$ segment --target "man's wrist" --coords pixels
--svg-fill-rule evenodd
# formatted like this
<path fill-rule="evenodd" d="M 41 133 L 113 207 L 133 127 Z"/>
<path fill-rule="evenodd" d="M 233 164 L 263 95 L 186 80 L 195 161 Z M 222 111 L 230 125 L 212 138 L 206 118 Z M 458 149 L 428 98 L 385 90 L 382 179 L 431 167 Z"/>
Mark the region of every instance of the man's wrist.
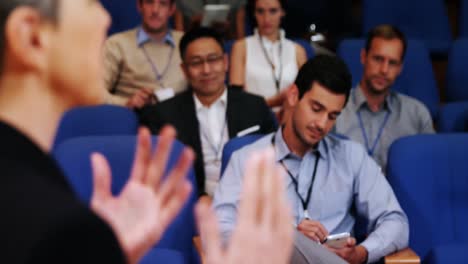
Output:
<path fill-rule="evenodd" d="M 360 245 L 355 247 L 357 252 L 359 263 L 367 263 L 368 257 L 368 252 L 366 248 L 364 246 Z"/>

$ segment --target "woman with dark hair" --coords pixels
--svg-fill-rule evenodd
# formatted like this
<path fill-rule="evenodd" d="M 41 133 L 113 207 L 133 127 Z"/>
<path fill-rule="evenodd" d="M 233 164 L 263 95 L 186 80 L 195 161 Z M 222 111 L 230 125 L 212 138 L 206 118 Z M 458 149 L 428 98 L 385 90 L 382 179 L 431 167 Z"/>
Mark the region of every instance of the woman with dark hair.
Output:
<path fill-rule="evenodd" d="M 230 82 L 232 85 L 241 86 L 247 91 L 264 97 L 270 107 L 280 106 L 283 104 L 284 92 L 294 81 L 299 68 L 304 64 L 307 59 L 305 51 L 301 46 L 286 38 L 284 32 L 281 28 L 281 20 L 285 16 L 284 5 L 284 0 L 252 0 L 250 4 L 257 25 L 254 35 L 238 41 L 234 44 L 231 55 Z"/>

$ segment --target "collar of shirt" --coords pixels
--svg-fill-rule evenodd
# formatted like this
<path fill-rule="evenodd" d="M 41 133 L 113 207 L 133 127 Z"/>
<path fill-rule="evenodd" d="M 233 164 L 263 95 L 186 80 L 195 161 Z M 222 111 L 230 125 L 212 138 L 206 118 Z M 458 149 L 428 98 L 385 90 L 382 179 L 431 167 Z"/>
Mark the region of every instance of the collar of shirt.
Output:
<path fill-rule="evenodd" d="M 279 45 L 280 42 L 284 41 L 285 37 L 285 31 L 282 29 L 279 30 L 280 37 L 279 39 L 280 41 L 273 42 L 268 39 L 268 38 L 261 36 L 259 36 L 263 39 L 263 43 L 264 43 L 266 48 L 268 49 L 272 47 L 272 46 Z M 254 35 L 257 37 L 259 37 L 258 29 L 256 27 L 254 30 Z"/>
<path fill-rule="evenodd" d="M 195 94 L 194 92 L 193 95 L 193 96 L 195 104 L 195 108 L 197 113 L 201 111 L 202 109 L 206 108 L 210 108 L 215 105 L 221 102 L 222 106 L 226 106 L 227 104 L 227 89 L 226 87 L 223 93 L 211 106 L 207 107 L 203 105 Z"/>
<path fill-rule="evenodd" d="M 140 26 L 137 32 L 137 45 L 140 47 L 144 44 L 148 42 L 152 41 L 152 39 L 141 26 Z M 165 36 L 162 42 L 163 43 L 165 43 L 173 47 L 175 47 L 175 42 L 170 29 Z"/>
<path fill-rule="evenodd" d="M 284 159 L 292 157 L 293 158 L 297 159 L 302 160 L 302 158 L 291 152 L 289 148 L 284 140 L 282 131 L 282 127 L 281 127 L 271 136 L 273 136 L 274 148 L 276 155 L 276 161 L 279 162 Z M 317 150 L 320 157 L 321 158 L 325 160 L 327 159 L 328 148 L 327 145 L 328 145 L 327 140 L 327 136 L 319 142 Z M 314 150 L 310 150 L 304 155 L 312 154 Z"/>
<path fill-rule="evenodd" d="M 356 111 L 357 111 L 363 107 L 368 107 L 367 104 L 367 100 L 362 91 L 362 87 L 358 84 L 351 92 L 352 101 L 354 105 Z M 393 110 L 392 102 L 394 101 L 393 98 L 396 94 L 392 91 L 391 90 L 386 98 L 385 97 L 384 108 L 386 109 L 390 112 L 394 111 Z"/>

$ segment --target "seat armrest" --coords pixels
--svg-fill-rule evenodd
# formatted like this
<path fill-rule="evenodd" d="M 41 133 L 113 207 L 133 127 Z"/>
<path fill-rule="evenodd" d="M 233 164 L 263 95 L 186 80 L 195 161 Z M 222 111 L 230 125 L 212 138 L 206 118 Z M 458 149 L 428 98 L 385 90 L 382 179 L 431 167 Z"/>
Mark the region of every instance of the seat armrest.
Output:
<path fill-rule="evenodd" d="M 399 251 L 386 256 L 385 259 L 385 263 L 388 264 L 410 264 L 421 263 L 420 258 L 413 250 L 409 248 L 405 248 L 405 249 Z"/>

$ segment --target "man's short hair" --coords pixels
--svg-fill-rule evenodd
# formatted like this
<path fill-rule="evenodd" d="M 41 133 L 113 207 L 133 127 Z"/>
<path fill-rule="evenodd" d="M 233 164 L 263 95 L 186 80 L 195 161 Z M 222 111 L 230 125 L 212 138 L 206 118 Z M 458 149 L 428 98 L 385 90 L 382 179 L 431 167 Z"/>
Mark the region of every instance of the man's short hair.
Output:
<path fill-rule="evenodd" d="M 201 38 L 211 38 L 215 40 L 219 45 L 223 51 L 224 54 L 224 44 L 221 35 L 219 34 L 214 30 L 210 28 L 204 27 L 199 27 L 191 30 L 185 33 L 185 34 L 182 38 L 179 45 L 180 56 L 184 61 L 186 50 L 189 44 Z"/>
<path fill-rule="evenodd" d="M 375 27 L 368 32 L 365 45 L 365 51 L 367 52 L 369 51 L 371 47 L 372 41 L 374 38 L 382 38 L 386 40 L 391 40 L 396 39 L 400 40 L 403 46 L 403 50 L 401 58 L 401 60 L 403 60 L 405 56 L 407 47 L 407 40 L 405 36 L 402 31 L 401 31 L 396 27 L 391 25 L 383 24 L 385 25 L 380 25 Z"/>
<path fill-rule="evenodd" d="M 6 34 L 5 29 L 7 20 L 9 16 L 17 7 L 24 6 L 28 6 L 33 8 L 37 10 L 43 17 L 48 19 L 55 24 L 57 22 L 59 5 L 59 0 L 2 0 L 0 3 L 0 74 L 3 68 L 4 62 L 6 43 Z"/>
<path fill-rule="evenodd" d="M 334 94 L 342 94 L 346 96 L 346 103 L 348 100 L 352 84 L 351 75 L 345 63 L 339 57 L 328 55 L 318 55 L 307 61 L 300 69 L 296 78 L 295 83 L 298 89 L 300 99 L 311 89 L 314 82 L 318 83 Z"/>

